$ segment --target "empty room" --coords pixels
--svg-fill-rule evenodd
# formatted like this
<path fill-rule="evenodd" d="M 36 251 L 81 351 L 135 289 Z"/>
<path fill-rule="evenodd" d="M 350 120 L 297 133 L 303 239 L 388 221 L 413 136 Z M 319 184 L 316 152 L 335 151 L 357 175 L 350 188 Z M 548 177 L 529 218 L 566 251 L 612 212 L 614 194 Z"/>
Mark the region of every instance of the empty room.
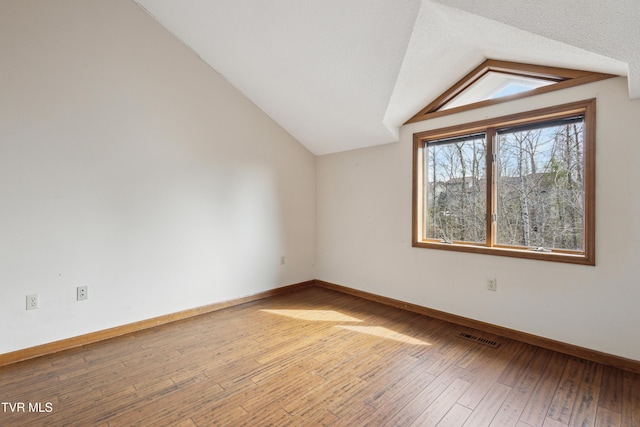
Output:
<path fill-rule="evenodd" d="M 281 0 L 0 0 L 0 426 L 512 426 L 517 427 L 640 426 L 640 143 L 640 4 L 635 0 L 560 2 L 552 0 Z"/>

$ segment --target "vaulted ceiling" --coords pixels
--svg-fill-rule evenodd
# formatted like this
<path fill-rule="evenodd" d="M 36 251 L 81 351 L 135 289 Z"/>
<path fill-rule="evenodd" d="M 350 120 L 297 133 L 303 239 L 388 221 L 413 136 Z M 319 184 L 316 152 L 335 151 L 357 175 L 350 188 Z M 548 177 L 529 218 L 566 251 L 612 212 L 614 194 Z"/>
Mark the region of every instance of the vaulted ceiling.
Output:
<path fill-rule="evenodd" d="M 308 149 L 318 155 L 394 142 L 403 123 L 486 58 L 578 69 L 628 76 L 630 99 L 640 98 L 640 2 L 636 0 L 583 0 L 579 1 L 533 0 L 287 0 L 134 0 Z"/>

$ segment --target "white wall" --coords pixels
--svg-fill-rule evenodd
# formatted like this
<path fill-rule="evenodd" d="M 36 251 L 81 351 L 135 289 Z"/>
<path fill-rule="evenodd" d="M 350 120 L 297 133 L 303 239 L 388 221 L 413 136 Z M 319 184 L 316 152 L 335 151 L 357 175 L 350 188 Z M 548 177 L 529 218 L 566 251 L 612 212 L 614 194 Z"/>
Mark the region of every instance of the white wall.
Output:
<path fill-rule="evenodd" d="M 323 280 L 533 334 L 640 361 L 640 342 L 638 338 L 640 287 L 640 146 L 640 101 L 629 101 L 626 80 L 617 78 L 596 83 L 404 126 L 398 144 L 370 148 L 319 157 L 317 161 L 317 278 Z M 596 267 L 416 248 L 411 248 L 411 210 L 412 136 L 414 132 L 594 97 L 597 97 L 597 150 Z M 486 291 L 486 280 L 489 276 L 498 278 L 498 292 Z"/>
<path fill-rule="evenodd" d="M 207 304 L 223 301 L 314 278 L 315 240 L 315 157 L 131 1 L 123 0 L 0 0 L 0 353 L 7 352 Z M 25 295 L 40 294 L 40 309 L 25 311 Z M 75 302 L 77 285 L 89 285 L 89 301 Z M 286 256 L 286 265 L 280 266 L 280 255 Z"/>

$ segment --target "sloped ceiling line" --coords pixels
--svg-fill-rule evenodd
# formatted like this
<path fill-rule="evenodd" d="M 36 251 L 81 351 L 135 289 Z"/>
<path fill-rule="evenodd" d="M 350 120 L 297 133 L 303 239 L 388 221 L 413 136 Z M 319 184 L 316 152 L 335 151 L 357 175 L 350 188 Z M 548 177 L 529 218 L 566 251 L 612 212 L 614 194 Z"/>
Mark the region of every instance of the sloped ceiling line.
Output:
<path fill-rule="evenodd" d="M 621 0 L 605 4 L 599 0 L 584 0 L 578 13 L 567 2 L 559 4 L 554 0 L 382 0 L 283 0 L 266 2 L 262 0 L 134 0 L 145 10 L 314 154 L 321 155 L 394 142 L 403 123 L 486 58 L 578 69 L 620 75 L 629 75 L 630 97 L 640 98 L 640 53 L 635 47 L 640 44 L 640 4 L 635 0 Z M 619 3 L 627 9 L 622 14 L 614 5 Z"/>

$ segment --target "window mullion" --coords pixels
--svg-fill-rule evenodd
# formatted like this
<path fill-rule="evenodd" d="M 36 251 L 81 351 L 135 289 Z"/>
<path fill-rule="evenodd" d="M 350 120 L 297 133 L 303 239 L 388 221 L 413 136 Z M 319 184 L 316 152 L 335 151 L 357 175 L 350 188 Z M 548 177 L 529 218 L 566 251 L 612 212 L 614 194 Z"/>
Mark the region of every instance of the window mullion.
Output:
<path fill-rule="evenodd" d="M 486 162 L 487 179 L 486 202 L 486 243 L 488 247 L 494 247 L 496 242 L 497 190 L 497 150 L 495 138 L 496 134 L 495 128 L 486 128 L 487 151 Z"/>

